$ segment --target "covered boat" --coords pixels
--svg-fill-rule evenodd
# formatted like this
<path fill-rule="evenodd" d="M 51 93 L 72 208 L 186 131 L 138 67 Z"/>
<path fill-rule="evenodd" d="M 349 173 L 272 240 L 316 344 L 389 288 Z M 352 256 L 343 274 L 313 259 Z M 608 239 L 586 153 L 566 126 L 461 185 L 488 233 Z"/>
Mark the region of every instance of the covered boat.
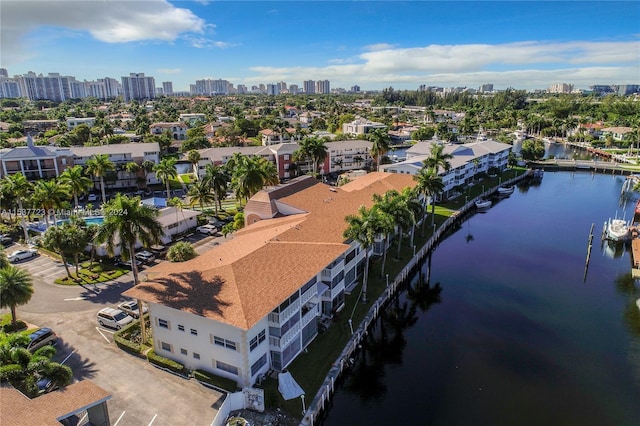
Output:
<path fill-rule="evenodd" d="M 610 219 L 606 224 L 606 237 L 614 241 L 622 241 L 628 239 L 630 235 L 630 230 L 627 222 L 622 219 Z"/>

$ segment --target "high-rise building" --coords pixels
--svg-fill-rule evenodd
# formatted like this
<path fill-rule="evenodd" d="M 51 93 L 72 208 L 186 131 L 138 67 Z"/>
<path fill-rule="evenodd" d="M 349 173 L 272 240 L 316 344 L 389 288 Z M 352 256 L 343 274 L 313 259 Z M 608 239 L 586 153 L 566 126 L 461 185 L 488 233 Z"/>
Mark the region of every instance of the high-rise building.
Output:
<path fill-rule="evenodd" d="M 555 83 L 557 84 L 553 84 L 547 89 L 547 93 L 571 93 L 573 90 L 573 86 L 572 84 L 562 83 Z"/>
<path fill-rule="evenodd" d="M 6 68 L 0 68 L 0 77 L 8 77 L 8 72 Z"/>
<path fill-rule="evenodd" d="M 246 85 L 240 84 L 238 84 L 237 89 L 237 93 L 240 94 L 244 94 L 248 93 L 248 91 Z"/>
<path fill-rule="evenodd" d="M 489 83 L 485 84 L 484 84 L 479 87 L 479 92 L 484 93 L 488 93 L 493 92 L 493 84 Z"/>
<path fill-rule="evenodd" d="M 266 93 L 269 95 L 278 95 L 280 92 L 280 85 L 278 84 L 267 84 L 266 89 Z"/>
<path fill-rule="evenodd" d="M 16 98 L 23 97 L 20 90 L 20 86 L 16 80 L 16 79 L 0 76 L 0 98 Z"/>
<path fill-rule="evenodd" d="M 361 90 L 360 86 L 356 85 L 353 85 L 352 87 L 351 85 L 350 92 L 357 93 L 361 91 Z"/>
<path fill-rule="evenodd" d="M 316 93 L 322 94 L 326 94 L 330 93 L 330 84 L 329 80 L 320 80 L 316 82 L 315 94 Z"/>
<path fill-rule="evenodd" d="M 306 80 L 308 81 L 304 81 L 303 84 L 304 93 L 309 94 L 315 93 L 315 81 L 311 80 Z"/>
<path fill-rule="evenodd" d="M 156 97 L 156 90 L 155 79 L 152 77 L 147 77 L 142 73 L 130 73 L 129 77 L 121 77 L 125 102 L 128 102 L 134 99 L 138 100 L 153 99 Z"/>
<path fill-rule="evenodd" d="M 619 85 L 618 88 L 618 92 L 616 92 L 620 95 L 625 95 L 632 94 L 640 92 L 640 85 L 634 84 L 626 84 L 624 85 Z"/>
<path fill-rule="evenodd" d="M 173 94 L 173 89 L 172 82 L 168 81 L 169 82 L 164 82 L 162 83 L 163 89 L 165 95 L 169 96 Z"/>
<path fill-rule="evenodd" d="M 295 84 L 291 84 L 289 87 L 289 93 L 293 94 L 297 94 L 299 91 L 299 86 Z"/>

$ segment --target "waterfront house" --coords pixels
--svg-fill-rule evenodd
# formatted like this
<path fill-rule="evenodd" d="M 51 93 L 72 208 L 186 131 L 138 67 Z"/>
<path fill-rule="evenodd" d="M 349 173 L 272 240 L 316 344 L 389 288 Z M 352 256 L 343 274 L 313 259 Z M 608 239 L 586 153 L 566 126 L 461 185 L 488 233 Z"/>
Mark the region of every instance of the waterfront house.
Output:
<path fill-rule="evenodd" d="M 163 263 L 147 270 L 147 280 L 125 292 L 125 296 L 144 300 L 149 306 L 154 349 L 158 354 L 182 363 L 189 369 L 203 369 L 234 380 L 241 386 L 251 385 L 268 370 L 282 371 L 317 337 L 319 320 L 339 312 L 344 306 L 344 295 L 356 285 L 364 269 L 365 252 L 358 244 L 343 237 L 347 214 L 355 214 L 361 205 L 372 206 L 372 194 L 381 194 L 391 189 L 401 190 L 415 184 L 411 176 L 376 172 L 357 179 L 339 188 L 328 186 L 308 176 L 303 176 L 288 183 L 269 188 L 254 195 L 245 208 L 246 227 L 235 234 L 234 238 L 189 261 L 181 263 Z"/>

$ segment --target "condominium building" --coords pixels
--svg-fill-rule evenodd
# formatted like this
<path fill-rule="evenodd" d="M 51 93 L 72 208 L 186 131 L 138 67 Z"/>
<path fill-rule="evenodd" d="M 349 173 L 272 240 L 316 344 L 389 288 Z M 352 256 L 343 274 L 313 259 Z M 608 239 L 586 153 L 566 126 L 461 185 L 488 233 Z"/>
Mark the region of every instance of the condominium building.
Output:
<path fill-rule="evenodd" d="M 164 82 L 162 83 L 163 91 L 165 95 L 169 96 L 173 94 L 173 83 L 169 81 L 168 82 Z"/>
<path fill-rule="evenodd" d="M 315 93 L 316 86 L 314 80 L 308 80 L 303 82 L 303 89 L 305 94 L 311 94 Z"/>
<path fill-rule="evenodd" d="M 553 84 L 547 89 L 547 93 L 571 93 L 573 90 L 573 86 L 572 84 L 562 83 L 555 83 L 557 84 Z"/>
<path fill-rule="evenodd" d="M 137 100 L 154 99 L 156 96 L 156 86 L 154 77 L 146 77 L 144 73 L 130 73 L 129 77 L 121 77 L 125 103 L 135 99 Z"/>
<path fill-rule="evenodd" d="M 382 123 L 374 122 L 367 119 L 361 117 L 357 117 L 356 119 L 351 122 L 343 124 L 343 133 L 348 134 L 359 135 L 366 134 L 375 129 L 385 129 L 387 126 Z"/>
<path fill-rule="evenodd" d="M 316 81 L 315 93 L 322 94 L 328 94 L 331 92 L 329 80 L 318 80 L 320 81 Z"/>
<path fill-rule="evenodd" d="M 84 124 L 88 126 L 88 127 L 92 127 L 95 123 L 96 119 L 95 117 L 84 117 L 80 118 L 72 117 L 68 117 L 66 120 L 67 127 L 68 131 L 73 129 L 79 125 Z"/>
<path fill-rule="evenodd" d="M 181 141 L 186 139 L 186 134 L 188 127 L 185 122 L 164 122 L 154 123 L 150 125 L 150 133 L 155 135 L 159 135 L 169 131 L 173 140 L 179 140 Z"/>
<path fill-rule="evenodd" d="M 268 95 L 278 95 L 280 92 L 280 86 L 276 84 L 267 84 L 266 89 L 267 96 Z"/>
<path fill-rule="evenodd" d="M 219 79 L 215 80 L 209 79 L 203 79 L 201 80 L 196 80 L 195 87 L 195 91 L 191 94 L 198 95 L 225 95 L 229 94 L 230 83 L 226 80 Z"/>
<path fill-rule="evenodd" d="M 381 194 L 391 189 L 400 190 L 415 184 L 411 176 L 385 173 L 372 173 L 338 188 L 325 185 L 308 176 L 258 192 L 245 206 L 245 228 L 237 232 L 234 238 L 187 262 L 160 264 L 146 271 L 146 280 L 125 292 L 125 296 L 146 301 L 149 307 L 154 349 L 156 353 L 184 364 L 188 369 L 203 369 L 234 380 L 241 386 L 253 385 L 259 376 L 271 369 L 281 371 L 300 355 L 318 334 L 318 322 L 339 312 L 344 306 L 345 295 L 356 287 L 364 269 L 365 251 L 358 243 L 342 237 L 346 226 L 345 215 L 356 213 L 360 205 L 371 206 L 373 194 Z"/>

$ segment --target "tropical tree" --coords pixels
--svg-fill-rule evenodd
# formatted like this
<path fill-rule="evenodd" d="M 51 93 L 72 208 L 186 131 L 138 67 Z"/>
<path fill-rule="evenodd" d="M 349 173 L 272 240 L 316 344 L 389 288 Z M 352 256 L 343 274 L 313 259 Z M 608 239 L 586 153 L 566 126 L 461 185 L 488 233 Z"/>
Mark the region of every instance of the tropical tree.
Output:
<path fill-rule="evenodd" d="M 444 184 L 441 177 L 431 168 L 423 166 L 413 178 L 417 183 L 415 188 L 418 193 L 423 195 L 424 199 L 423 200 L 425 207 L 423 211 L 426 217 L 426 203 L 428 199 L 431 199 L 432 215 L 432 221 L 431 225 L 433 229 L 435 222 L 435 196 L 441 193 L 444 189 Z M 422 233 L 424 237 L 426 218 L 423 219 Z"/>
<path fill-rule="evenodd" d="M 121 254 L 123 258 L 129 257 L 134 279 L 134 286 L 138 285 L 139 281 L 138 272 L 134 256 L 136 243 L 139 242 L 146 247 L 159 244 L 163 231 L 162 227 L 158 220 L 159 211 L 152 207 L 141 203 L 139 197 L 129 197 L 117 194 L 116 198 L 103 205 L 104 215 L 104 221 L 97 233 L 95 239 L 97 243 L 106 243 L 107 250 L 112 256 L 118 246 Z M 142 341 L 146 339 L 144 316 L 141 315 L 140 322 Z M 142 306 L 142 302 L 138 299 L 138 306 Z"/>
<path fill-rule="evenodd" d="M 70 193 L 70 187 L 64 184 L 61 184 L 55 180 L 40 180 L 36 183 L 33 195 L 33 199 L 36 204 L 43 208 L 45 215 L 45 221 L 48 228 L 49 224 L 49 215 L 52 214 L 54 225 L 57 225 L 57 219 L 56 210 L 60 208 L 69 197 Z"/>
<path fill-rule="evenodd" d="M 189 242 L 181 241 L 171 246 L 167 253 L 167 259 L 171 262 L 182 262 L 190 260 L 198 256 L 193 247 Z"/>
<path fill-rule="evenodd" d="M 32 280 L 28 272 L 16 266 L 10 266 L 0 269 L 0 307 L 5 308 L 9 308 L 11 312 L 12 324 L 15 331 L 17 324 L 16 307 L 28 303 L 32 297 L 33 291 L 33 287 Z"/>
<path fill-rule="evenodd" d="M 88 159 L 85 165 L 86 167 L 86 173 L 96 178 L 99 178 L 102 198 L 102 202 L 105 203 L 106 201 L 105 185 L 104 178 L 109 171 L 115 171 L 115 165 L 109 158 L 109 154 L 96 154 L 89 159 Z"/>
<path fill-rule="evenodd" d="M 198 164 L 201 158 L 201 157 L 200 153 L 196 150 L 192 150 L 187 153 L 187 159 L 192 165 L 193 169 L 194 179 L 198 180 Z"/>
<path fill-rule="evenodd" d="M 374 194 L 372 198 L 376 206 L 382 214 L 384 216 L 389 219 L 385 222 L 385 226 L 380 229 L 381 232 L 384 236 L 384 241 L 383 258 L 381 270 L 381 277 L 384 276 L 387 254 L 391 233 L 395 231 L 396 222 L 394 218 L 399 217 L 405 214 L 408 214 L 406 209 L 403 210 L 403 204 L 400 199 L 398 191 L 394 190 L 388 190 L 384 195 Z"/>
<path fill-rule="evenodd" d="M 383 156 L 389 151 L 390 145 L 390 138 L 387 131 L 384 129 L 375 129 L 369 133 L 369 139 L 372 143 L 370 153 L 374 160 L 376 164 L 377 169 L 379 172 L 380 161 Z"/>
<path fill-rule="evenodd" d="M 423 165 L 433 170 L 437 174 L 440 168 L 444 169 L 445 172 L 447 172 L 451 169 L 451 165 L 450 161 L 454 158 L 452 154 L 443 152 L 445 147 L 443 144 L 432 143 L 429 157 L 423 161 Z"/>
<path fill-rule="evenodd" d="M 25 218 L 25 211 L 23 207 L 23 200 L 31 194 L 33 187 L 31 183 L 26 178 L 22 173 L 15 173 L 4 177 L 0 183 L 0 192 L 10 194 L 16 198 L 18 204 L 19 214 L 21 220 L 21 224 L 23 229 L 25 242 L 28 240 L 28 233 Z"/>
<path fill-rule="evenodd" d="M 216 198 L 209 185 L 205 180 L 201 180 L 194 183 L 189 189 L 187 193 L 189 197 L 189 203 L 192 207 L 198 204 L 202 208 L 214 202 Z"/>
<path fill-rule="evenodd" d="M 68 168 L 60 175 L 59 180 L 69 188 L 74 198 L 74 204 L 76 208 L 80 205 L 78 201 L 79 196 L 88 192 L 93 185 L 92 181 L 84 175 L 83 167 L 79 165 L 75 165 L 75 166 Z"/>
<path fill-rule="evenodd" d="M 10 263 L 7 258 L 6 255 L 4 248 L 1 245 L 0 247 L 0 269 L 10 266 Z"/>
<path fill-rule="evenodd" d="M 325 160 L 328 154 L 327 148 L 323 139 L 315 137 L 309 137 L 300 141 L 298 150 L 294 152 L 294 161 L 309 160 L 312 167 L 312 173 L 314 177 L 317 177 L 317 169 Z"/>
<path fill-rule="evenodd" d="M 155 165 L 153 169 L 155 173 L 157 178 L 159 179 L 166 185 L 167 199 L 170 199 L 170 181 L 177 178 L 178 174 L 177 173 L 176 164 L 177 160 L 174 158 L 163 158 L 161 162 Z"/>
<path fill-rule="evenodd" d="M 374 206 L 369 209 L 362 205 L 356 215 L 348 215 L 345 219 L 348 225 L 343 234 L 348 241 L 355 241 L 361 246 L 365 253 L 365 269 L 363 277 L 362 298 L 363 303 L 366 303 L 367 286 L 369 271 L 369 250 L 375 242 L 376 236 L 381 233 L 381 230 L 386 230 L 390 222 L 390 218 L 381 212 L 378 207 Z"/>
<path fill-rule="evenodd" d="M 266 184 L 275 183 L 277 180 L 277 172 L 274 167 L 268 165 L 268 160 L 255 156 L 251 157 L 241 156 L 245 158 L 239 158 L 234 162 L 235 166 L 232 170 L 232 176 L 231 185 L 237 197 L 241 202 L 246 201 L 257 192 L 261 190 Z"/>
<path fill-rule="evenodd" d="M 395 221 L 399 228 L 399 235 L 396 259 L 400 258 L 402 238 L 405 230 L 411 229 L 411 245 L 413 245 L 414 228 L 417 221 L 418 216 L 422 210 L 422 206 L 418 201 L 413 189 L 406 187 L 401 193 L 397 195 L 398 201 L 398 208 L 394 215 Z"/>
<path fill-rule="evenodd" d="M 72 370 L 68 367 L 53 361 L 52 358 L 56 352 L 55 348 L 49 345 L 40 348 L 32 354 L 28 349 L 18 346 L 27 340 L 13 339 L 7 339 L 0 344 L 0 352 L 2 356 L 0 367 L 0 381 L 7 381 L 15 388 L 30 398 L 36 398 L 40 392 L 37 381 L 48 378 L 55 386 L 65 386 L 71 383 L 73 375 Z"/>
<path fill-rule="evenodd" d="M 221 208 L 221 200 L 226 194 L 227 188 L 231 178 L 226 168 L 209 163 L 205 165 L 205 171 L 203 179 L 212 191 L 215 199 L 214 203 L 215 209 L 215 214 L 218 215 L 218 208 Z"/>

